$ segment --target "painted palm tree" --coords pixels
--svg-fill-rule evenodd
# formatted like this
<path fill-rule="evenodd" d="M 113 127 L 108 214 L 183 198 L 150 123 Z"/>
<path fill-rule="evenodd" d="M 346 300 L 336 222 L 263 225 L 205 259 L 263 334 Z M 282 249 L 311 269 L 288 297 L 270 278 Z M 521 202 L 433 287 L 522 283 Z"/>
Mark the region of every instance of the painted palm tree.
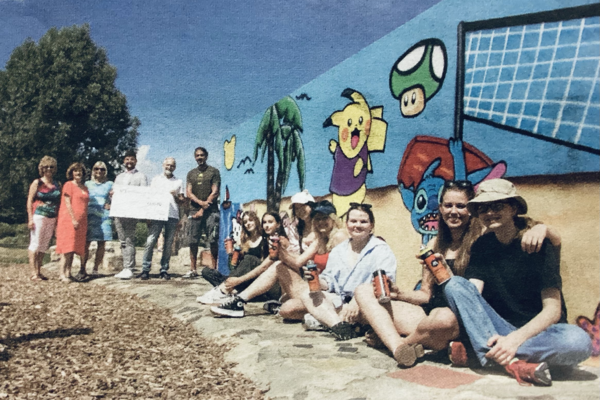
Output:
<path fill-rule="evenodd" d="M 285 191 L 289 180 L 292 164 L 296 162 L 300 190 L 304 190 L 305 170 L 305 159 L 303 146 L 300 134 L 303 129 L 300 109 L 292 97 L 287 96 L 268 108 L 265 112 L 258 128 L 254 150 L 254 164 L 257 160 L 261 150 L 261 162 L 264 162 L 264 157 L 267 153 L 267 210 L 272 211 L 278 211 L 282 195 Z M 275 180 L 275 156 L 278 162 L 277 175 Z"/>

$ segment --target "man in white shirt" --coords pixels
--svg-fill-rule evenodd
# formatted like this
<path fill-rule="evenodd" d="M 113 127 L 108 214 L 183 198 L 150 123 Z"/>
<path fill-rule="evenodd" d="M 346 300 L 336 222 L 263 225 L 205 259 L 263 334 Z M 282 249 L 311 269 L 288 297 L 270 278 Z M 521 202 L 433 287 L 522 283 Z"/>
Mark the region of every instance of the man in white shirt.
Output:
<path fill-rule="evenodd" d="M 120 243 L 123 260 L 123 270 L 114 276 L 119 279 L 128 279 L 132 278 L 135 265 L 135 231 L 138 220 L 134 218 L 123 218 L 119 217 L 114 219 L 115 225 Z M 146 176 L 135 168 L 137 163 L 136 154 L 132 149 L 125 154 L 123 164 L 126 170 L 118 175 L 114 182 L 113 190 L 118 190 L 118 186 L 147 186 L 148 184 Z"/>
<path fill-rule="evenodd" d="M 143 257 L 142 272 L 138 277 L 143 280 L 149 279 L 149 274 L 151 266 L 153 251 L 161 232 L 164 227 L 164 243 L 161 261 L 160 278 L 166 280 L 170 279 L 168 272 L 171 255 L 172 245 L 179 220 L 179 208 L 178 204 L 183 202 L 184 198 L 184 192 L 182 180 L 176 178 L 173 173 L 176 168 L 176 162 L 174 158 L 168 156 L 163 163 L 163 174 L 157 176 L 152 179 L 151 188 L 156 191 L 167 192 L 171 195 L 169 206 L 168 221 L 152 220 L 149 227 L 149 233 L 146 242 Z"/>

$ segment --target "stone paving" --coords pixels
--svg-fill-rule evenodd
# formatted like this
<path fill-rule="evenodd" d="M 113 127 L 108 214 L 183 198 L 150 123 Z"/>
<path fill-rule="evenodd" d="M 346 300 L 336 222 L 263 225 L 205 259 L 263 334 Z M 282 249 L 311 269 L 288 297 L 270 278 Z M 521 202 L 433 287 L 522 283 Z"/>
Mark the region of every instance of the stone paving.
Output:
<path fill-rule="evenodd" d="M 157 279 L 159 254 L 155 254 L 152 274 L 149 281 L 132 280 L 128 281 L 117 280 L 107 273 L 87 284 L 100 284 L 110 288 L 134 294 L 161 307 L 171 310 L 175 318 L 191 324 L 204 335 L 234 344 L 226 356 L 228 360 L 238 363 L 237 369 L 254 381 L 265 390 L 268 399 L 314 400 L 319 399 L 369 400 L 411 398 L 416 399 L 537 399 L 541 400 L 564 399 L 600 399 L 600 368 L 597 358 L 588 360 L 568 376 L 553 374 L 554 381 L 551 387 L 520 386 L 517 382 L 500 371 L 451 367 L 444 355 L 429 353 L 415 368 L 399 369 L 389 353 L 367 347 L 362 338 L 339 343 L 326 332 L 306 332 L 299 323 L 287 323 L 263 310 L 262 303 L 250 303 L 246 309 L 246 317 L 241 319 L 215 318 L 210 311 L 210 307 L 197 303 L 195 298 L 212 287 L 202 279 L 184 280 L 180 278 L 189 268 L 188 253 L 180 250 L 180 255 L 172 258 L 171 269 L 173 279 L 167 282 Z M 46 267 L 56 268 L 56 261 Z"/>

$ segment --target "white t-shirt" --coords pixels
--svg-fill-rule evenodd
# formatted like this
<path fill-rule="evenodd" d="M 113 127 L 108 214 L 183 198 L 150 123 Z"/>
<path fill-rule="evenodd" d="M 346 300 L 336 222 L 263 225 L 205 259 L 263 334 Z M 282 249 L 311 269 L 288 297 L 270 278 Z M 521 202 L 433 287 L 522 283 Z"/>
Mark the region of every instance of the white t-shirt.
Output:
<path fill-rule="evenodd" d="M 177 194 L 184 194 L 183 185 L 183 181 L 174 177 L 168 178 L 163 174 L 153 177 L 151 184 L 151 188 L 162 191 L 169 192 L 176 191 Z M 171 194 L 170 198 L 169 211 L 169 218 L 179 219 L 179 209 L 178 205 L 175 200 L 175 199 Z"/>

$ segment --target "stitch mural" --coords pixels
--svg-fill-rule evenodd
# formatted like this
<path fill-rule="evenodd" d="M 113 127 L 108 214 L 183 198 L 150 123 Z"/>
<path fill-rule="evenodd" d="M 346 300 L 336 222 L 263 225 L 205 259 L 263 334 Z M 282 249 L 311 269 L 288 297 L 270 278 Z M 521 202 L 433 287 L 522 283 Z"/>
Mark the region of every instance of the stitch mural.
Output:
<path fill-rule="evenodd" d="M 343 91 L 341 95 L 353 101 L 342 110 L 334 112 L 323 124 L 324 129 L 331 126 L 338 127 L 338 141 L 330 140 L 329 145 L 329 150 L 334 156 L 334 165 L 329 189 L 332 194 L 333 202 L 339 216 L 344 215 L 352 202 L 362 203 L 366 193 L 366 179 L 367 173 L 372 173 L 372 166 L 369 152 L 384 152 L 387 124 L 383 119 L 383 106 L 370 107 L 361 93 L 349 88 Z"/>
<path fill-rule="evenodd" d="M 441 191 L 446 180 L 469 180 L 475 185 L 486 179 L 499 178 L 505 175 L 506 169 L 506 163 L 502 161 L 495 163 L 481 151 L 459 139 L 451 139 L 447 140 L 429 136 L 417 136 L 410 142 L 405 151 L 398 172 L 398 188 L 405 206 L 411 213 L 411 222 L 414 228 L 422 237 L 422 243 L 426 244 L 438 232 L 438 208 Z"/>
<path fill-rule="evenodd" d="M 392 94 L 400 103 L 400 110 L 403 117 L 410 118 L 415 117 L 422 113 L 427 103 L 441 88 L 445 77 L 447 66 L 447 58 L 445 44 L 439 39 L 432 38 L 420 41 L 408 50 L 395 62 L 390 74 L 389 84 Z"/>
<path fill-rule="evenodd" d="M 271 106 L 266 110 L 260 123 L 256 137 L 254 149 L 254 164 L 258 158 L 258 153 L 262 150 L 261 163 L 267 153 L 267 209 L 278 211 L 281 197 L 287 186 L 291 170 L 292 163 L 296 162 L 300 190 L 304 189 L 305 163 L 304 149 L 300 134 L 303 130 L 301 112 L 296 103 L 291 97 L 287 96 Z M 275 166 L 274 159 L 276 155 L 278 162 L 277 177 L 275 181 Z"/>

